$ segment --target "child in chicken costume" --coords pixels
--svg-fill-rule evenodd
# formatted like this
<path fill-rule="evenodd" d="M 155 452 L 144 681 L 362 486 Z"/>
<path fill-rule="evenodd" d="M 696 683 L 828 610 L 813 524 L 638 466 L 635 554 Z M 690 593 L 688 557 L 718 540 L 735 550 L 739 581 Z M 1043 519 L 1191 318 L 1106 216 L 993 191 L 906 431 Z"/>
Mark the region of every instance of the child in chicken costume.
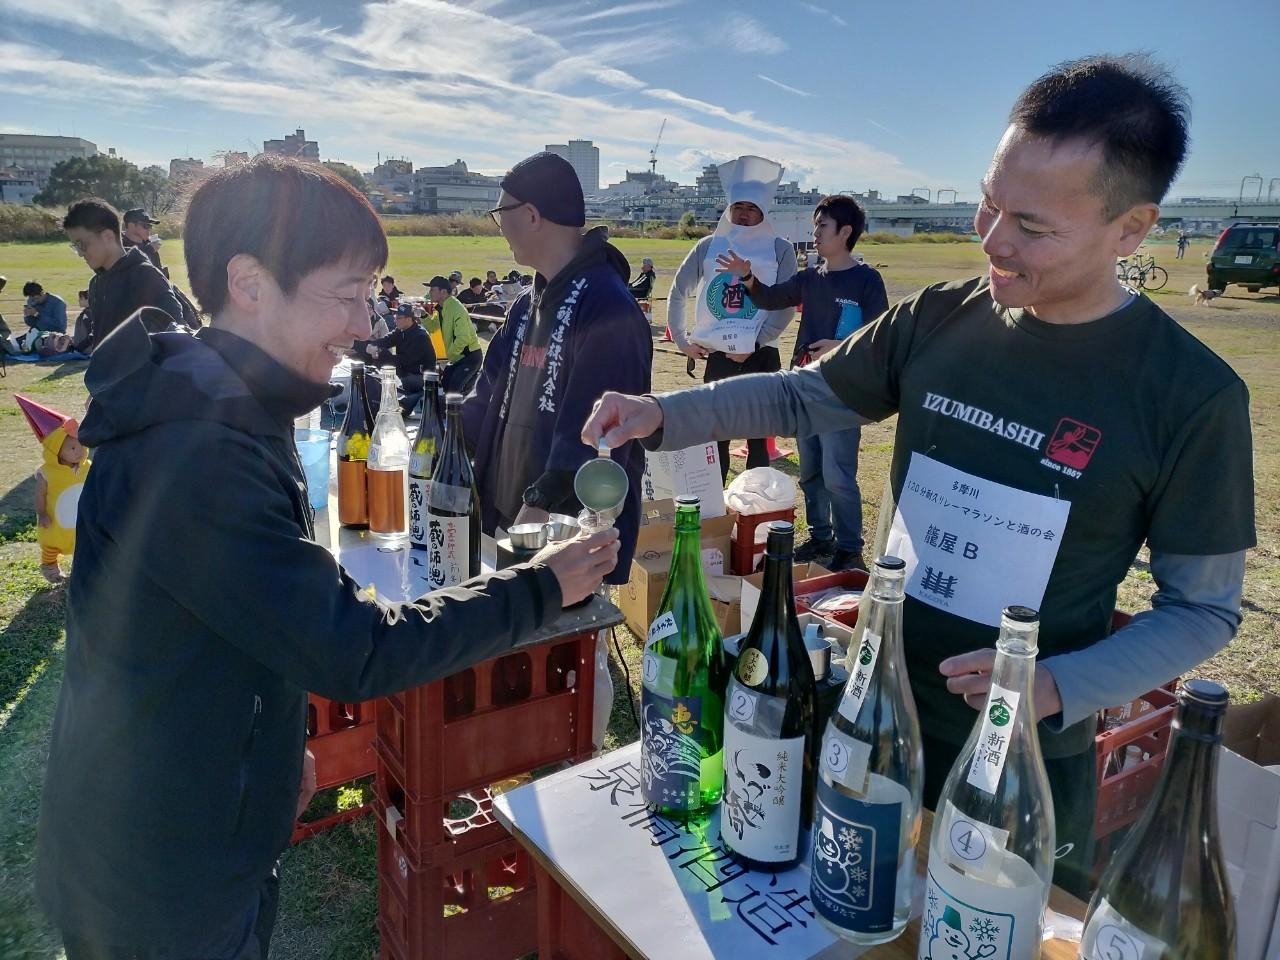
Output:
<path fill-rule="evenodd" d="M 59 565 L 59 556 L 74 554 L 77 509 L 85 478 L 91 463 L 86 449 L 78 442 L 78 422 L 19 393 L 15 398 L 33 432 L 42 445 L 44 462 L 36 473 L 35 508 L 38 522 L 37 537 L 41 552 L 40 573 L 51 583 L 61 583 L 64 577 Z"/>

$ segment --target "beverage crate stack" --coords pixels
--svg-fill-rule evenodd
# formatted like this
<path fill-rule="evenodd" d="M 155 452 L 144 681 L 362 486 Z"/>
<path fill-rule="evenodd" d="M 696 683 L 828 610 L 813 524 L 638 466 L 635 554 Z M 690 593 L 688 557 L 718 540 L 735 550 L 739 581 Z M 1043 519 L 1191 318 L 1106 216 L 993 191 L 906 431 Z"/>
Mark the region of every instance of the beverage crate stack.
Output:
<path fill-rule="evenodd" d="M 597 623 L 588 630 L 524 646 L 452 676 L 375 702 L 376 808 L 378 815 L 379 928 L 382 960 L 512 960 L 536 950 L 537 912 L 532 865 L 524 852 L 492 815 L 492 797 L 540 768 L 585 760 L 592 754 L 593 668 Z"/>
<path fill-rule="evenodd" d="M 315 757 L 317 789 L 323 790 L 373 775 L 375 771 L 374 736 L 374 702 L 347 703 L 327 699 L 313 693 L 308 696 L 306 724 L 307 747 Z M 370 805 L 365 805 L 313 820 L 296 822 L 292 838 L 294 843 L 370 811 Z"/>

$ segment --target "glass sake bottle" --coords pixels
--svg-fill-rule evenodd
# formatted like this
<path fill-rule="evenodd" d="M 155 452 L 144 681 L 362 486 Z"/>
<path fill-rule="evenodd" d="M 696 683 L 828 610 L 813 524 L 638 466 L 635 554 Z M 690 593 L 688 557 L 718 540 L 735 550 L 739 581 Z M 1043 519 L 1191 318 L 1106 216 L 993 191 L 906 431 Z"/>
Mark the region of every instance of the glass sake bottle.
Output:
<path fill-rule="evenodd" d="M 1039 615 L 1034 610 L 1016 606 L 1003 610 L 989 694 L 979 718 L 951 770 L 941 793 L 931 835 L 919 960 L 937 957 L 939 952 L 962 942 L 987 951 L 981 956 L 1012 960 L 1035 960 L 1040 956 L 1042 920 L 1051 884 L 1055 845 L 1055 820 L 1050 790 L 1037 735 L 1033 695 Z"/>
<path fill-rule="evenodd" d="M 349 527 L 366 527 L 368 522 L 367 463 L 373 428 L 373 419 L 366 391 L 364 363 L 354 361 L 351 366 L 348 407 L 336 444 L 339 524 Z"/>
<path fill-rule="evenodd" d="M 408 484 L 407 480 L 410 457 L 409 437 L 400 411 L 396 370 L 391 365 L 381 367 L 382 396 L 368 454 L 367 477 L 369 530 L 374 537 L 385 542 L 403 541 L 408 536 L 407 515 Z"/>
<path fill-rule="evenodd" d="M 1166 760 L 1152 800 L 1107 867 L 1087 912 L 1081 947 L 1083 960 L 1133 960 L 1138 957 L 1174 960 L 1224 960 L 1234 957 L 1235 917 L 1218 830 L 1216 811 L 1216 774 L 1223 718 L 1229 699 L 1226 688 L 1207 680 L 1191 679 L 1182 686 Z"/>
<path fill-rule="evenodd" d="M 700 537 L 700 500 L 685 496 L 676 500 L 675 533 L 669 577 L 648 633 L 642 659 L 641 718 L 641 794 L 646 803 L 671 816 L 684 817 L 706 810 L 720 800 L 722 785 L 723 707 L 728 665 L 703 574 Z"/>
<path fill-rule="evenodd" d="M 797 620 L 792 584 L 793 524 L 781 520 L 768 523 L 761 599 L 729 680 L 725 709 L 724 794 L 721 809 L 721 840 L 735 859 L 755 870 L 778 871 L 796 864 L 804 852 L 804 838 L 812 823 L 818 742 L 815 675 Z"/>
<path fill-rule="evenodd" d="M 905 665 L 902 628 L 905 564 L 900 558 L 885 556 L 876 561 L 860 619 L 862 632 L 850 650 L 850 677 L 824 734 L 820 754 L 811 867 L 811 900 L 821 923 L 842 939 L 867 946 L 898 937 L 909 919 L 916 868 L 916 847 L 920 832 L 924 765 L 920 724 Z"/>
<path fill-rule="evenodd" d="M 427 531 L 427 579 L 432 590 L 457 585 L 480 573 L 480 551 L 481 543 L 480 504 L 471 464 L 466 454 L 461 413 L 463 398 L 461 394 L 451 393 L 446 396 L 446 423 L 443 446 L 438 456 L 427 497 L 426 523 Z"/>
<path fill-rule="evenodd" d="M 439 374 L 434 370 L 427 370 L 424 375 L 424 384 L 421 415 L 410 454 L 408 475 L 409 493 L 409 531 L 411 546 L 423 549 L 428 548 L 426 518 L 428 491 L 437 456 L 443 445 L 443 430 L 439 410 L 438 396 Z"/>

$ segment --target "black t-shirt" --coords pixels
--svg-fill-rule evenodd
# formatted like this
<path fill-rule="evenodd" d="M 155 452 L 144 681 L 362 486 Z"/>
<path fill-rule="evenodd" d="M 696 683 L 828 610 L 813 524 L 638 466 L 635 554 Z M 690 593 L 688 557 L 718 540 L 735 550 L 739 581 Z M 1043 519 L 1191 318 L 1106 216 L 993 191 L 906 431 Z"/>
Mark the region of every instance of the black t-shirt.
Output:
<path fill-rule="evenodd" d="M 456 295 L 458 300 L 465 305 L 469 305 L 482 304 L 487 302 L 487 296 L 483 292 L 475 293 L 469 287 L 461 289 Z"/>
<path fill-rule="evenodd" d="M 898 517 L 912 534 L 904 621 L 909 669 L 925 731 L 944 739 L 962 741 L 974 719 L 962 699 L 947 692 L 937 666 L 947 656 L 994 645 L 999 607 L 1019 603 L 1040 609 L 1040 657 L 1082 649 L 1108 634 L 1118 586 L 1144 541 L 1155 551 L 1189 556 L 1235 553 L 1254 545 L 1252 450 L 1247 388 L 1227 364 L 1142 295 L 1104 319 L 1077 325 L 1050 324 L 993 302 L 985 279 L 933 286 L 901 302 L 823 359 L 819 367 L 835 393 L 852 409 L 875 421 L 899 414 L 891 475 Z M 1048 756 L 1085 750 L 1093 733 L 1086 723 L 1042 740 Z M 970 590 L 987 599 L 986 624 L 956 613 Z M 1027 596 L 1026 570 L 1047 564 L 1043 596 Z M 1004 550 L 1018 561 L 995 581 L 986 559 Z M 1065 524 L 1045 519 L 1065 510 Z"/>
<path fill-rule="evenodd" d="M 883 313 L 888 307 L 887 295 L 882 277 L 875 269 L 864 264 L 858 264 L 843 270 L 831 271 L 824 265 L 817 267 L 806 267 L 784 282 L 769 287 L 758 282 L 752 287 L 751 300 L 761 308 L 770 310 L 803 305 L 795 352 L 797 359 L 803 354 L 808 345 L 822 339 L 837 339 L 837 333 L 847 336 Z"/>

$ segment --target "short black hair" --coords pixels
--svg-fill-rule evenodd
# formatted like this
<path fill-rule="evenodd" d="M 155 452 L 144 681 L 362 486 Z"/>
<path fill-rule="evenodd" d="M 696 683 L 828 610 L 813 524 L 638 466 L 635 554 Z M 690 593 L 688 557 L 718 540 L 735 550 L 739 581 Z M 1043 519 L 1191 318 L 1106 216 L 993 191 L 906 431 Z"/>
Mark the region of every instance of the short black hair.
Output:
<path fill-rule="evenodd" d="M 83 228 L 95 233 L 111 231 L 118 240 L 121 234 L 121 220 L 119 211 L 106 200 L 96 197 L 86 197 L 71 203 L 62 225 L 64 230 Z"/>
<path fill-rule="evenodd" d="M 823 197 L 815 207 L 813 218 L 815 222 L 820 215 L 826 215 L 835 223 L 837 232 L 845 226 L 851 226 L 851 232 L 846 241 L 846 249 L 851 251 L 866 229 L 866 219 L 865 212 L 857 200 L 847 195 L 837 194 Z"/>
<path fill-rule="evenodd" d="M 1189 141 L 1190 99 L 1187 92 L 1164 67 L 1145 54 L 1096 55 L 1059 64 L 1030 85 L 1016 101 L 1009 115 L 1010 123 L 1035 136 L 1058 140 L 1076 139 L 1101 145 L 1103 155 L 1096 180 L 1108 220 L 1139 203 L 1161 203 L 1186 156 Z"/>
<path fill-rule="evenodd" d="M 469 287 L 473 287 L 477 285 L 483 285 L 483 280 L 479 277 L 472 277 L 469 282 Z"/>
<path fill-rule="evenodd" d="M 29 297 L 38 296 L 44 292 L 44 289 L 40 283 L 36 281 L 26 281 L 21 292 L 24 297 Z"/>
<path fill-rule="evenodd" d="M 82 289 L 77 292 L 77 298 L 86 298 L 87 300 L 89 294 L 87 289 Z"/>
<path fill-rule="evenodd" d="M 381 278 L 381 283 L 390 283 L 394 285 L 395 281 L 394 277 L 390 275 L 386 275 Z"/>
<path fill-rule="evenodd" d="M 224 308 L 228 297 L 226 269 L 231 258 L 246 253 L 264 265 L 286 297 L 293 295 L 302 279 L 316 270 L 346 262 L 372 272 L 381 270 L 388 260 L 388 245 L 380 221 L 366 198 L 326 167 L 264 153 L 245 163 L 217 169 L 203 180 L 190 201 L 184 226 L 184 248 L 190 286 L 204 313 L 214 316 Z"/>

